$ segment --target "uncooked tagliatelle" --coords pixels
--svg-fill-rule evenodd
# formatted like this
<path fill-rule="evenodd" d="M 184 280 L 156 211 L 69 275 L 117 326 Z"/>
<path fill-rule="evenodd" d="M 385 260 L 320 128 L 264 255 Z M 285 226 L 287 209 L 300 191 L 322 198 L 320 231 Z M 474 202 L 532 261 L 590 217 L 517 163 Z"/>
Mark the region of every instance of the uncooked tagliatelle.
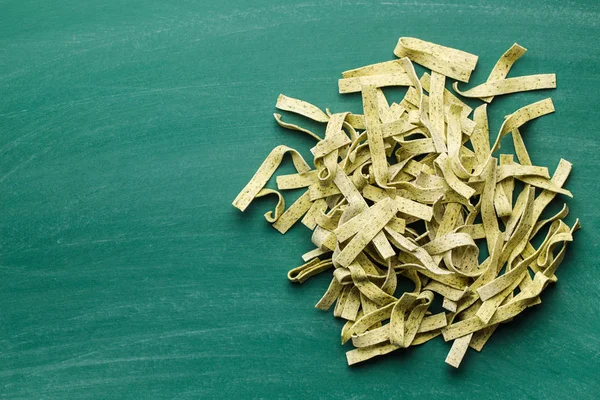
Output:
<path fill-rule="evenodd" d="M 316 307 L 325 311 L 334 305 L 333 315 L 347 321 L 341 331 L 341 343 L 351 342 L 355 348 L 346 353 L 350 365 L 403 348 L 421 344 L 441 335 L 445 341 L 454 341 L 445 362 L 457 368 L 470 346 L 479 352 L 501 322 L 507 322 L 527 308 L 541 303 L 540 294 L 549 283 L 558 281 L 555 273 L 580 222 L 568 227 L 563 221 L 569 212 L 566 204 L 558 214 L 541 221 L 542 212 L 557 194 L 573 197 L 563 186 L 571 170 L 571 163 L 562 159 L 551 177 L 547 168 L 533 165 L 519 130 L 526 122 L 555 111 L 550 98 L 524 106 L 506 117 L 496 137 L 491 141 L 488 128 L 487 107 L 497 95 L 557 87 L 554 73 L 507 78 L 511 66 L 527 51 L 516 43 L 502 55 L 485 83 L 459 91 L 457 81 L 453 85 L 456 95 L 446 89 L 447 79 L 467 82 L 479 59 L 475 55 L 413 38 L 400 38 L 394 53 L 400 58 L 343 72 L 339 84 L 339 93 L 361 92 L 364 114 L 326 112 L 307 102 L 280 95 L 276 107 L 326 125 L 324 138 L 302 127 L 282 121 L 282 114 L 274 114 L 279 126 L 307 134 L 318 142 L 312 149 L 314 169 L 295 150 L 283 145 L 276 146 L 232 204 L 243 212 L 255 198 L 272 194 L 278 196 L 277 208 L 264 216 L 282 234 L 299 221 L 313 231 L 312 240 L 316 248 L 301 256 L 306 263 L 290 270 L 288 279 L 301 283 L 319 273 L 332 272 L 332 281 Z M 277 190 L 264 188 L 287 152 L 291 154 L 297 173 L 276 177 Z M 405 98 L 399 103 L 388 103 L 382 87 L 407 86 Z M 287 210 L 280 191 L 303 188 L 305 192 Z M 504 136 L 511 134 L 516 154 L 495 154 Z M 413 292 L 397 293 L 398 275 L 415 283 Z M 481 99 L 484 103 L 474 110 L 458 97 Z M 437 296 L 444 310 L 435 314 L 429 309 Z M 413 62 L 430 69 L 419 80 Z M 546 236 L 536 249 L 532 241 L 544 230 Z M 479 246 L 486 246 L 489 255 L 480 263 Z"/>

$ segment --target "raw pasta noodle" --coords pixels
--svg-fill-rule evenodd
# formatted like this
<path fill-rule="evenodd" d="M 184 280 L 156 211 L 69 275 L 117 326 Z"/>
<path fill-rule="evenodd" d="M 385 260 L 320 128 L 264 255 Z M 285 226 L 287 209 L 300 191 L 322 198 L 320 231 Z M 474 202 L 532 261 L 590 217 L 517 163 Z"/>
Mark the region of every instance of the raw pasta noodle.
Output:
<path fill-rule="evenodd" d="M 453 341 L 445 362 L 457 369 L 470 347 L 480 352 L 501 323 L 506 323 L 525 310 L 540 303 L 545 286 L 558 280 L 556 273 L 576 230 L 580 229 L 579 219 L 570 227 L 564 221 L 570 211 L 566 204 L 555 214 L 542 220 L 542 213 L 557 195 L 573 196 L 564 186 L 573 165 L 562 158 L 551 178 L 548 168 L 532 164 L 521 129 L 527 122 L 555 111 L 550 98 L 524 106 L 506 117 L 494 141 L 490 140 L 487 103 L 473 109 L 462 99 L 475 98 L 490 103 L 495 95 L 556 87 L 555 74 L 541 74 L 506 78 L 512 66 L 526 51 L 516 43 L 501 56 L 485 83 L 461 92 L 454 82 L 455 95 L 444 86 L 451 81 L 468 82 L 478 60 L 473 54 L 417 39 L 402 37 L 394 51 L 398 59 L 346 70 L 338 82 L 339 93 L 361 92 L 363 114 L 324 111 L 309 103 L 280 94 L 275 107 L 327 125 L 323 139 L 307 129 L 283 121 L 280 113 L 274 116 L 281 127 L 303 132 L 317 140 L 311 149 L 314 168 L 296 150 L 280 145 L 271 152 L 232 204 L 243 212 L 255 198 L 271 195 L 279 198 L 275 209 L 267 212 L 264 218 L 283 234 L 299 221 L 312 231 L 311 240 L 315 247 L 301 256 L 304 263 L 288 271 L 288 279 L 299 284 L 318 274 L 332 274 L 331 283 L 315 306 L 323 311 L 333 307 L 333 315 L 346 321 L 341 331 L 341 343 L 351 342 L 355 348 L 345 353 L 349 366 L 408 347 L 420 345 L 441 335 L 445 341 Z M 297 172 L 276 177 L 277 190 L 266 187 L 282 160 L 289 152 Z M 389 103 L 385 91 L 387 86 L 408 86 L 405 97 L 398 103 Z M 511 134 L 516 154 L 497 154 L 502 138 Z M 286 209 L 282 192 L 302 188 L 304 192 Z M 402 293 L 397 289 L 402 278 L 410 281 L 415 288 Z M 432 315 L 429 307 L 438 297 L 444 310 Z M 412 62 L 430 70 L 418 78 Z M 480 249 L 485 246 L 488 255 L 480 262 Z M 534 245 L 537 236 L 545 237 L 539 246 Z"/>

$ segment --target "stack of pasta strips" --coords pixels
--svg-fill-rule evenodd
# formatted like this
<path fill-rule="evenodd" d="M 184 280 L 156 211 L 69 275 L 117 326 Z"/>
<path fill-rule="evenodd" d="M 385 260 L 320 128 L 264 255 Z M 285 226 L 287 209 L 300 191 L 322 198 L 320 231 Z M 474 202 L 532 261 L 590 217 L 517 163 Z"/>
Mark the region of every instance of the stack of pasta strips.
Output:
<path fill-rule="evenodd" d="M 546 167 L 533 166 L 519 130 L 526 122 L 555 111 L 550 98 L 523 107 L 506 117 L 494 142 L 490 141 L 486 108 L 496 95 L 556 87 L 555 74 L 545 74 L 506 78 L 511 66 L 526 50 L 515 43 L 498 61 L 485 83 L 461 92 L 456 81 L 467 82 L 478 60 L 475 55 L 413 38 L 400 38 L 394 53 L 400 58 L 344 72 L 339 82 L 339 93 L 362 93 L 364 115 L 326 112 L 306 102 L 280 95 L 276 107 L 327 125 L 324 139 L 303 127 L 282 121 L 280 113 L 274 117 L 282 127 L 307 133 L 319 142 L 311 149 L 315 168 L 311 168 L 297 151 L 282 145 L 275 148 L 232 204 L 244 212 L 253 199 L 271 194 L 280 197 L 276 209 L 264 215 L 282 234 L 299 221 L 311 229 L 315 249 L 302 256 L 306 263 L 288 272 L 289 280 L 301 283 L 315 274 L 332 271 L 332 281 L 316 307 L 325 310 L 334 305 L 333 315 L 347 320 L 341 332 L 342 344 L 350 340 L 356 348 L 346 353 L 350 365 L 402 348 L 418 345 L 440 335 L 453 343 L 446 362 L 457 368 L 469 346 L 479 352 L 500 323 L 507 322 L 527 308 L 540 303 L 540 295 L 549 282 L 557 281 L 555 273 L 580 222 L 569 228 L 563 221 L 569 211 L 566 206 L 550 219 L 540 220 L 541 213 L 557 194 L 573 197 L 563 186 L 572 164 L 562 159 L 551 178 Z M 298 172 L 276 178 L 278 191 L 264 187 L 288 152 Z M 407 93 L 401 102 L 389 104 L 381 87 L 407 86 Z M 305 192 L 286 210 L 280 190 L 306 188 Z M 444 87 L 447 79 L 453 79 L 457 95 L 485 102 L 474 110 Z M 494 157 L 504 136 L 512 135 L 517 160 L 510 153 Z M 398 274 L 414 282 L 413 292 L 396 293 Z M 444 312 L 433 313 L 429 310 L 435 296 L 442 296 Z M 486 243 L 489 256 L 481 263 L 476 239 Z M 530 241 L 544 229 L 546 237 L 537 248 Z M 413 62 L 432 70 L 417 78 Z M 522 182 L 522 190 L 516 195 L 515 179 Z"/>

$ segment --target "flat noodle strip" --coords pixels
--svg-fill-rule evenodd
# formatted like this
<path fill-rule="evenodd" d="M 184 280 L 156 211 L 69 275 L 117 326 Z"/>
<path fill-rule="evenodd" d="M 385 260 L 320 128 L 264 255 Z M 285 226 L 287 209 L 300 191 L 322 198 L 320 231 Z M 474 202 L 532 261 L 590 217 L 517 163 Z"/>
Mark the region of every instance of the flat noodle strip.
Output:
<path fill-rule="evenodd" d="M 302 174 L 279 175 L 276 179 L 277 188 L 280 190 L 285 190 L 296 189 L 300 188 L 307 187 L 317 182 L 317 170 L 312 170 Z"/>
<path fill-rule="evenodd" d="M 365 86 L 363 89 L 363 102 L 369 147 L 376 181 L 381 188 L 386 188 L 388 179 L 388 166 L 384 150 L 382 133 L 380 120 L 379 120 L 376 91 L 374 86 Z"/>
<path fill-rule="evenodd" d="M 339 93 L 342 94 L 360 92 L 364 86 L 372 86 L 377 88 L 381 87 L 396 86 L 409 86 L 411 83 L 405 72 L 399 73 L 381 75 L 377 75 L 340 79 L 338 82 Z"/>
<path fill-rule="evenodd" d="M 469 344 L 473 336 L 473 332 L 469 334 L 455 340 L 447 357 L 445 362 L 455 368 L 458 368 L 469 346 Z"/>
<path fill-rule="evenodd" d="M 446 138 L 445 127 L 444 93 L 445 91 L 445 76 L 437 72 L 433 71 L 431 75 L 431 86 L 429 104 L 429 114 L 432 128 L 436 130 L 438 135 L 442 138 Z"/>
<path fill-rule="evenodd" d="M 541 74 L 537 75 L 533 75 L 502 79 L 503 80 L 490 81 L 463 92 L 459 90 L 456 81 L 453 85 L 454 90 L 462 96 L 469 98 L 475 98 L 490 97 L 512 93 L 544 89 L 549 89 L 556 88 L 556 78 L 555 74 Z"/>
<path fill-rule="evenodd" d="M 287 232 L 294 224 L 302 218 L 311 207 L 310 195 L 308 190 L 303 194 L 273 223 L 273 227 L 281 233 L 283 234 Z"/>
<path fill-rule="evenodd" d="M 404 74 L 405 71 L 402 65 L 396 60 L 395 60 L 373 64 L 358 68 L 342 72 L 342 78 L 352 78 L 368 76 L 376 75 L 395 74 Z"/>
<path fill-rule="evenodd" d="M 449 77 L 464 82 L 468 82 L 472 71 L 475 69 L 478 57 L 472 54 L 462 51 L 439 45 L 414 38 L 401 37 L 393 53 L 399 57 L 407 57 L 418 64 Z"/>
<path fill-rule="evenodd" d="M 315 121 L 325 123 L 329 121 L 329 116 L 317 107 L 307 102 L 280 94 L 277 100 L 276 107 L 281 110 L 288 111 L 304 116 Z"/>

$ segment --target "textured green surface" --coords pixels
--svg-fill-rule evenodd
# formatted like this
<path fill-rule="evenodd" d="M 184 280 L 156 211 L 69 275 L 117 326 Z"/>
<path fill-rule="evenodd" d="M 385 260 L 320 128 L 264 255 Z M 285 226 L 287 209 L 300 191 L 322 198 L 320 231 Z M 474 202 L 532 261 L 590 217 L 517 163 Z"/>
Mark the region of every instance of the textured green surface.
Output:
<path fill-rule="evenodd" d="M 475 1 L 360 2 L 319 0 L 299 3 L 266 1 L 232 1 L 222 5 L 215 1 L 3 1 L 0 9 L 0 398 L 307 398 L 398 398 L 402 397 L 580 399 L 596 397 L 599 389 L 599 190 L 598 177 L 599 9 L 598 2 L 540 1 L 487 2 Z M 497 132 L 503 116 L 526 104 L 551 95 L 558 112 L 527 125 L 522 131 L 535 164 L 546 165 L 553 171 L 561 156 L 575 163 L 568 187 L 574 194 L 569 222 L 580 216 L 583 226 L 558 273 L 559 282 L 543 293 L 543 303 L 498 330 L 481 354 L 470 351 L 458 372 L 443 363 L 449 345 L 440 340 L 354 368 L 348 368 L 339 341 L 340 321 L 312 307 L 329 283 L 325 276 L 298 286 L 287 283 L 286 274 L 311 247 L 308 229 L 296 227 L 284 237 L 268 226 L 261 215 L 275 204 L 270 200 L 258 201 L 243 215 L 229 205 L 273 146 L 282 143 L 298 148 L 308 157 L 311 140 L 277 127 L 270 115 L 279 92 L 338 110 L 360 111 L 360 96 L 338 96 L 337 79 L 343 70 L 393 58 L 392 50 L 399 36 L 414 36 L 479 54 L 479 65 L 468 87 L 484 80 L 497 59 L 515 40 L 529 49 L 510 75 L 557 72 L 559 89 L 497 98 L 490 108 L 491 132 Z M 292 171 L 289 160 L 282 170 Z"/>

